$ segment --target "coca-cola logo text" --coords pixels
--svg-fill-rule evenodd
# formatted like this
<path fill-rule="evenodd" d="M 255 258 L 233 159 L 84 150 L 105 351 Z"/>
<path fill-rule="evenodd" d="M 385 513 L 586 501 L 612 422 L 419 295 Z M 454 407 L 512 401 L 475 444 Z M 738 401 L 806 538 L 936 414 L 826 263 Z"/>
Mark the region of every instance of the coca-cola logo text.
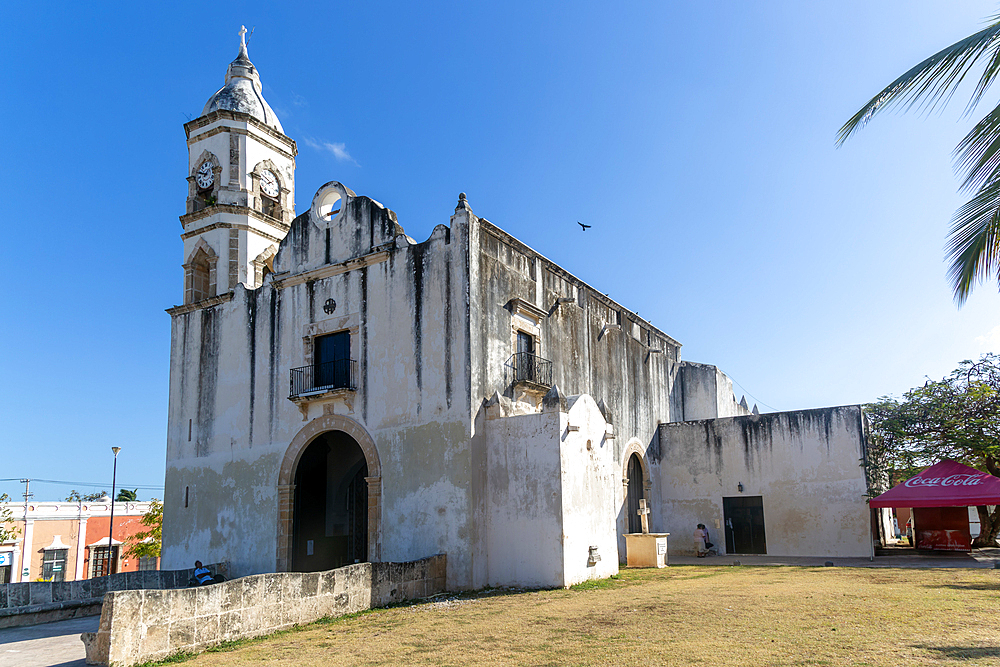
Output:
<path fill-rule="evenodd" d="M 911 488 L 925 486 L 929 487 L 938 486 L 946 487 L 949 486 L 972 486 L 981 484 L 987 475 L 981 473 L 979 474 L 957 474 L 945 477 L 934 478 L 916 477 L 910 479 L 905 482 L 905 486 Z"/>

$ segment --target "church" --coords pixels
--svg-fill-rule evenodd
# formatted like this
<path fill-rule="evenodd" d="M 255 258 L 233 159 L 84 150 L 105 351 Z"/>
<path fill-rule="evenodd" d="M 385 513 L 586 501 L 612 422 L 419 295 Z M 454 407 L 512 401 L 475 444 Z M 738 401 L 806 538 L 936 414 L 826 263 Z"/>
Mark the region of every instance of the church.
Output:
<path fill-rule="evenodd" d="M 731 381 L 714 366 L 682 361 L 680 343 L 475 212 L 464 194 L 425 241 L 413 240 L 390 208 L 334 180 L 323 185 L 297 214 L 295 191 L 295 145 L 266 101 L 242 36 L 238 54 L 199 117 L 185 124 L 189 162 L 183 229 L 183 304 L 170 308 L 171 347 L 162 568 L 188 568 L 193 561 L 229 561 L 232 574 L 322 570 L 362 561 L 409 561 L 445 552 L 450 590 L 509 585 L 564 586 L 614 574 L 627 555 L 624 534 L 640 532 L 643 517 L 653 532 L 670 533 L 669 554 L 693 553 L 692 530 L 705 522 L 721 552 L 784 555 L 869 556 L 876 519 L 866 505 L 866 421 L 859 405 L 761 415 L 734 397 Z"/>

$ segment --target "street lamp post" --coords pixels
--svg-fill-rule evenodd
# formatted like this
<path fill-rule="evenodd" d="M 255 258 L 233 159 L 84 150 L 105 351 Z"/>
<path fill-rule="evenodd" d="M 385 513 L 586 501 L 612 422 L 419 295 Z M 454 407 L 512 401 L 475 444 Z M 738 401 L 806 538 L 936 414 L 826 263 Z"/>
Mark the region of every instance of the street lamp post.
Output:
<path fill-rule="evenodd" d="M 22 535 L 21 576 L 19 580 L 23 582 L 28 581 L 30 576 L 30 566 L 27 555 L 27 539 L 29 498 L 34 494 L 29 494 L 29 487 L 30 479 L 21 479 L 20 482 L 25 484 L 24 501 L 24 535 Z"/>
<path fill-rule="evenodd" d="M 113 554 L 113 526 L 115 494 L 117 456 L 122 447 L 112 446 L 112 450 L 114 454 L 113 475 L 109 532 L 108 557 L 108 565 L 106 574 L 112 574 L 113 565 L 115 564 L 115 560 L 112 558 Z"/>

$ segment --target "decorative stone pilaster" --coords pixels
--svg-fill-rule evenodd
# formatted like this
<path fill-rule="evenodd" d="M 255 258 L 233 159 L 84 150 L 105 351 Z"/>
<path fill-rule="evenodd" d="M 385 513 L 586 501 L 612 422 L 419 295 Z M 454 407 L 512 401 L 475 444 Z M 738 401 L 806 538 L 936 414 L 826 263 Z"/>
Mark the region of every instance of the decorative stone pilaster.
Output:
<path fill-rule="evenodd" d="M 246 276 L 246 267 L 242 265 L 240 258 L 240 231 L 236 229 L 229 229 L 229 241 L 228 264 L 229 269 L 228 282 L 226 290 L 234 288 L 237 284 L 245 280 Z"/>
<path fill-rule="evenodd" d="M 277 486 L 278 496 L 277 521 L 278 527 L 276 561 L 276 572 L 290 572 L 292 551 L 294 494 L 295 484 L 285 484 Z"/>
<path fill-rule="evenodd" d="M 368 560 L 372 562 L 381 562 L 380 542 L 381 488 L 381 476 L 365 477 L 368 487 Z"/>

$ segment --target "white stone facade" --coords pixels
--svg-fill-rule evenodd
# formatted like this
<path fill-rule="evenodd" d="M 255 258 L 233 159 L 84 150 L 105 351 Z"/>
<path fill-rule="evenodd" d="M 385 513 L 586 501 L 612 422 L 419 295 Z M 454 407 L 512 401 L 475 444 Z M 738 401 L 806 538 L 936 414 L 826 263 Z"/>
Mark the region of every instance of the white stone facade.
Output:
<path fill-rule="evenodd" d="M 462 194 L 453 215 L 420 244 L 407 236 L 392 210 L 333 181 L 320 188 L 307 211 L 294 218 L 294 142 L 250 113 L 218 107 L 187 125 L 192 183 L 183 232 L 186 268 L 214 254 L 214 281 L 202 274 L 197 285 L 186 279 L 184 304 L 170 309 L 172 323 L 163 568 L 229 560 L 234 575 L 315 568 L 357 560 L 406 561 L 446 552 L 449 588 L 518 584 L 563 586 L 617 572 L 629 526 L 627 494 L 642 494 L 652 506 L 650 530 L 663 527 L 662 471 L 682 463 L 657 457 L 659 423 L 749 414 L 733 397 L 731 381 L 714 367 L 681 363 L 679 343 L 475 213 Z M 262 214 L 258 198 L 260 164 L 281 178 L 277 217 Z M 196 180 L 206 159 L 226 186 L 212 200 Z M 266 271 L 253 272 L 253 259 L 274 246 Z M 628 480 L 629 456 L 639 457 L 642 480 Z"/>

